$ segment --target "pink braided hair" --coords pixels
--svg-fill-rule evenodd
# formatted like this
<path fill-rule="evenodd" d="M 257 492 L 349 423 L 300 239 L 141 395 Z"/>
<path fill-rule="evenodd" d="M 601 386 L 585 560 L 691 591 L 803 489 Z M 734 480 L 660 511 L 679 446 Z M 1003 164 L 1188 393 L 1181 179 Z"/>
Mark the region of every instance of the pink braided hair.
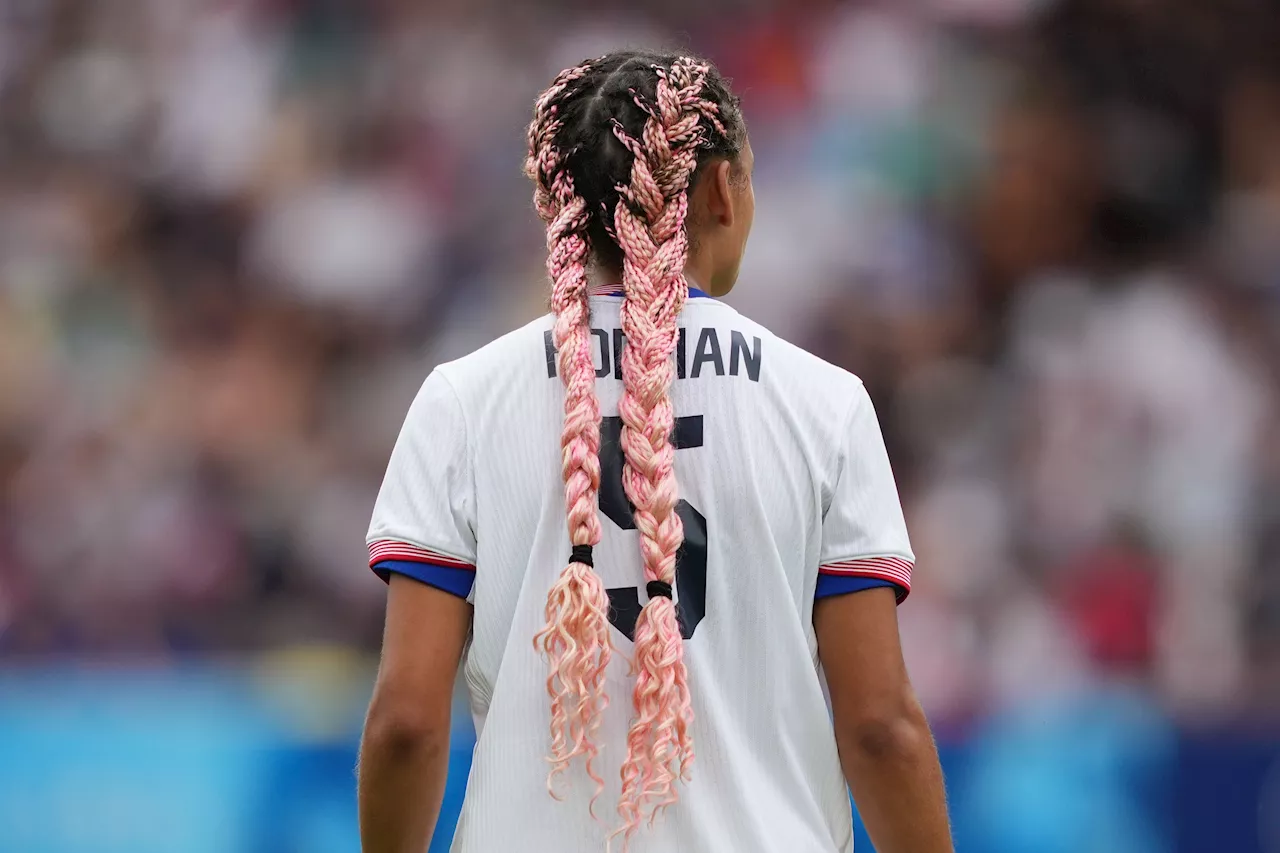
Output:
<path fill-rule="evenodd" d="M 549 790 L 575 757 L 583 756 L 598 797 L 604 783 L 591 766 L 598 753 L 595 739 L 605 706 L 604 674 L 611 655 L 607 595 L 587 556 L 602 535 L 598 515 L 600 418 L 591 348 L 586 272 L 594 227 L 599 252 L 619 250 L 625 294 L 620 321 L 628 343 L 620 355 L 625 386 L 621 403 L 624 489 L 633 506 L 650 596 L 637 621 L 633 667 L 635 716 L 628 737 L 628 756 L 622 767 L 621 826 L 610 838 L 624 834 L 624 848 L 649 807 L 656 814 L 676 801 L 675 780 L 686 779 L 694 756 L 690 727 L 693 718 L 677 611 L 671 596 L 677 553 L 683 542 L 671 437 L 675 418 L 669 394 L 679 314 L 689 293 L 686 280 L 688 187 L 698 167 L 700 149 L 734 152 L 736 136 L 726 132 L 721 107 L 706 96 L 710 64 L 689 58 L 653 57 L 644 65 L 639 54 L 605 56 L 563 71 L 536 102 L 525 169 L 535 183 L 534 205 L 547 225 L 548 269 L 553 285 L 554 336 L 565 393 L 562 463 L 569 531 L 574 555 L 547 597 L 546 626 L 533 642 L 551 661 L 547 689 L 552 701 Z M 622 90 L 627 106 L 634 104 L 645 124 L 636 138 L 614 117 L 611 129 L 597 112 L 602 96 L 624 70 L 653 72 L 657 80 L 652 102 L 633 88 Z M 557 145 L 560 132 L 586 139 L 596 130 L 621 144 L 624 161 L 608 161 L 613 153 L 600 153 L 590 169 L 576 172 L 592 198 L 617 191 L 616 205 L 599 201 L 595 211 L 575 187 L 570 163 L 581 143 Z M 737 134 L 742 130 L 736 101 L 723 91 Z M 576 97 L 602 75 L 589 99 Z M 566 114 L 576 111 L 572 133 L 565 129 Z M 629 173 L 629 183 L 614 186 L 612 177 Z M 706 138 L 712 130 L 719 134 L 718 149 Z"/>
<path fill-rule="evenodd" d="M 525 169 L 535 180 L 535 204 L 541 218 L 547 222 L 548 272 L 553 283 L 551 305 L 555 316 L 554 337 L 565 392 L 562 461 L 570 539 L 573 546 L 595 546 L 601 539 L 601 526 L 596 512 L 600 476 L 600 417 L 592 358 L 586 264 L 590 248 L 586 236 L 588 216 L 584 200 L 575 193 L 573 181 L 553 141 L 560 124 L 552 101 L 588 72 L 591 62 L 562 72 L 535 105 L 535 118 L 529 129 L 529 154 Z M 593 803 L 605 785 L 592 766 L 598 752 L 595 738 L 607 700 L 604 688 L 605 672 L 612 652 L 608 619 L 609 600 L 603 584 L 589 563 L 571 560 L 547 595 L 546 626 L 534 637 L 534 645 L 550 659 L 547 689 L 552 701 L 549 792 L 558 799 L 553 783 L 576 756 L 584 755 L 587 774 L 597 785 Z"/>
<path fill-rule="evenodd" d="M 688 205 L 687 190 L 697 166 L 697 153 L 705 135 L 704 119 L 723 133 L 715 103 L 702 96 L 709 65 L 682 56 L 667 69 L 658 67 L 655 103 L 646 103 L 634 92 L 637 106 L 648 115 L 640 140 L 630 136 L 615 120 L 613 133 L 634 154 L 630 186 L 619 187 L 620 198 L 615 210 L 616 233 L 624 254 L 622 328 L 628 344 L 622 351 L 624 392 L 619 405 L 625 461 L 623 479 L 638 527 L 646 581 L 668 590 L 674 585 L 676 556 L 683 542 L 683 524 L 674 510 L 678 497 L 671 438 L 675 418 L 670 396 L 678 317 L 689 292 L 683 272 L 689 250 L 685 223 Z M 635 717 L 628 736 L 628 755 L 622 767 L 622 793 L 618 808 L 626 841 L 637 828 L 647 805 L 652 807 L 652 817 L 676 800 L 675 780 L 687 780 L 694 752 L 690 728 L 693 716 L 676 607 L 669 593 L 650 596 L 637 621 L 633 664 Z"/>

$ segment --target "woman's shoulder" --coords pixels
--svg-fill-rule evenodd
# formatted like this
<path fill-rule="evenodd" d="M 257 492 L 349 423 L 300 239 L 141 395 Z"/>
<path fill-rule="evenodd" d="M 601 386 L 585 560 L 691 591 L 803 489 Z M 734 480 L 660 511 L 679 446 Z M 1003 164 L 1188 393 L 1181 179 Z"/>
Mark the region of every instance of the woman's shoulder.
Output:
<path fill-rule="evenodd" d="M 862 380 L 849 370 L 829 362 L 798 345 L 774 333 L 764 325 L 734 310 L 734 326 L 743 333 L 760 339 L 762 349 L 767 348 L 771 353 L 772 370 L 776 378 L 790 385 L 801 384 L 837 392 L 855 389 L 862 385 Z"/>

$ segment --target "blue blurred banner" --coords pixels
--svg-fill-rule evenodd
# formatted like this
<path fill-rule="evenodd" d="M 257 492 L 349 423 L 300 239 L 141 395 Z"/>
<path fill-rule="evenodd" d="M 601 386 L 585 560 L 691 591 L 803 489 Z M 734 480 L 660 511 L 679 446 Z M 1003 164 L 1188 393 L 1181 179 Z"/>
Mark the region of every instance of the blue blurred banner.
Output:
<path fill-rule="evenodd" d="M 348 853 L 359 848 L 355 817 L 354 772 L 359 726 L 370 683 L 367 669 L 349 669 L 339 676 L 278 667 L 273 670 L 96 671 L 31 670 L 0 673 L 0 851 L 30 853 Z M 1132 696 L 1099 695 L 990 717 L 942 741 L 959 846 L 966 853 L 1272 853 L 1280 848 L 1280 738 L 1243 731 L 1178 731 L 1152 706 Z M 464 724 L 455 744 L 444 820 L 431 851 L 446 851 L 465 784 L 471 740 Z M 872 849 L 860 831 L 860 851 Z"/>
<path fill-rule="evenodd" d="M 255 815 L 276 791 L 275 777 L 293 748 L 238 679 L 221 674 L 144 675 L 112 672 L 86 673 L 42 671 L 5 675 L 0 690 L 0 850 L 36 853 L 220 853 L 255 850 Z M 346 848 L 330 845 L 315 850 L 352 849 L 349 840 Z"/>

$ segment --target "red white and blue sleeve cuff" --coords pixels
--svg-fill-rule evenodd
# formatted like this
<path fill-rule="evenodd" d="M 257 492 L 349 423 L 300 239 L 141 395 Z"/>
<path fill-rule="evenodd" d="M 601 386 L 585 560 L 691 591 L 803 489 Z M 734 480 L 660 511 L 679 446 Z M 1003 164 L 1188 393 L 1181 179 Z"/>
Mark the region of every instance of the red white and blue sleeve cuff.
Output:
<path fill-rule="evenodd" d="M 817 597 L 854 591 L 861 589 L 890 584 L 895 588 L 898 602 L 904 601 L 910 591 L 913 565 L 911 561 L 898 556 L 872 556 L 830 562 L 820 565 Z M 876 582 L 869 585 L 863 585 L 868 581 Z"/>
<path fill-rule="evenodd" d="M 391 574 L 400 574 L 463 598 L 469 595 L 475 579 L 475 567 L 472 563 L 420 546 L 396 540 L 377 540 L 369 544 L 370 567 L 379 577 L 388 582 Z"/>

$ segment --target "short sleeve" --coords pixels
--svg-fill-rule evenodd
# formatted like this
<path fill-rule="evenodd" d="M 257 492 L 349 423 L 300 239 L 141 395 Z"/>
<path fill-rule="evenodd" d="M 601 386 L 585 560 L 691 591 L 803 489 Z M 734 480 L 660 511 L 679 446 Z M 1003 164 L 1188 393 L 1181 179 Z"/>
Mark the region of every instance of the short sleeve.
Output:
<path fill-rule="evenodd" d="M 864 387 L 859 384 L 841 436 L 842 445 L 836 459 L 835 482 L 823 520 L 820 567 L 820 589 L 826 577 L 877 579 L 890 582 L 896 587 L 899 603 L 909 594 L 914 560 L 897 489 L 873 405 Z M 829 581 L 825 588 L 834 588 Z"/>
<path fill-rule="evenodd" d="M 475 571 L 476 552 L 474 487 L 465 418 L 459 399 L 446 378 L 438 370 L 428 376 L 410 408 L 395 445 L 374 508 L 367 539 L 371 568 L 385 579 L 394 571 L 465 597 L 470 593 Z"/>

